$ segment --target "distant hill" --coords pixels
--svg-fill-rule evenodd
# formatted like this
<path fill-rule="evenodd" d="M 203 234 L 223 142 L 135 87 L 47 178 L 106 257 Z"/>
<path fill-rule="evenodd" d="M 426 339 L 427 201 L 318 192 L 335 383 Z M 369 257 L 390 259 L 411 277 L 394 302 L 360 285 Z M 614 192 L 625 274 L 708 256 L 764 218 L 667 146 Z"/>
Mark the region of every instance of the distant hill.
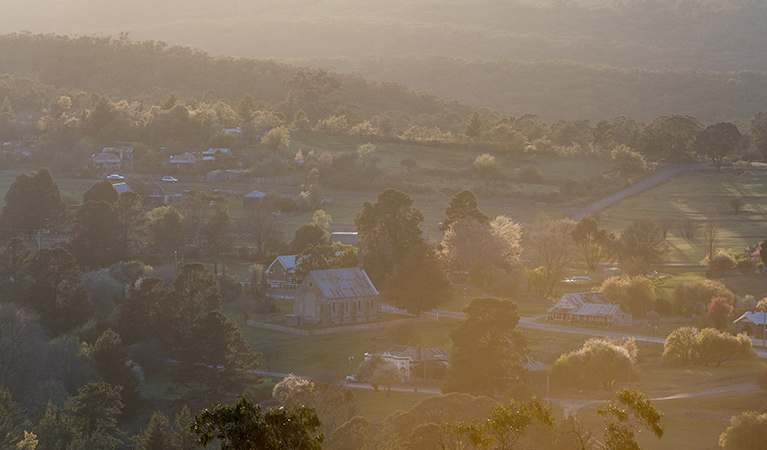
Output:
<path fill-rule="evenodd" d="M 440 55 L 414 55 L 399 57 L 335 58 L 318 58 L 294 61 L 298 64 L 316 67 L 332 67 L 337 71 L 355 73 L 374 79 L 399 81 L 417 90 L 428 91 L 442 97 L 457 99 L 467 104 L 482 105 L 516 117 L 529 113 L 537 114 L 550 123 L 563 119 L 588 119 L 595 120 L 624 115 L 646 123 L 664 114 L 690 115 L 707 124 L 730 120 L 740 122 L 767 108 L 767 72 L 755 71 L 719 72 L 690 69 L 653 70 L 636 68 L 623 69 L 601 65 L 590 65 L 562 60 L 534 62 L 523 62 L 504 59 L 486 60 L 457 58 Z"/>
<path fill-rule="evenodd" d="M 536 113 L 549 122 L 562 118 L 588 118 L 594 120 L 623 113 L 644 121 L 669 113 L 690 114 L 706 123 L 748 117 L 763 107 L 767 66 L 763 29 L 767 19 L 767 3 L 754 0 L 691 0 L 637 1 L 585 0 L 562 1 L 536 0 L 349 0 L 337 1 L 297 0 L 197 0 L 133 0 L 6 0 L 0 20 L 0 31 L 119 37 L 123 33 L 136 42 L 149 40 L 201 50 L 208 54 L 273 60 L 272 68 L 260 73 L 266 78 L 283 75 L 279 62 L 292 62 L 362 74 L 371 79 L 404 83 L 413 88 L 447 98 L 455 98 L 477 106 L 495 108 L 509 115 Z M 180 83 L 198 74 L 176 73 Z M 271 96 L 280 96 L 282 91 L 269 83 Z M 218 85 L 215 92 L 228 94 L 227 87 Z"/>
<path fill-rule="evenodd" d="M 97 37 L 69 37 L 50 34 L 41 35 L 21 34 L 0 35 L 0 74 L 31 76 L 45 86 L 73 93 L 80 91 L 111 96 L 114 100 L 127 99 L 144 99 L 154 102 L 175 95 L 213 102 L 219 99 L 235 101 L 249 94 L 261 105 L 268 108 L 284 101 L 291 90 L 290 82 L 308 69 L 288 64 L 240 58 L 212 57 L 200 51 L 183 47 L 172 47 L 154 41 L 134 42 L 127 39 L 116 39 Z M 370 81 L 358 75 L 329 74 L 339 84 L 338 89 L 331 94 L 341 113 L 370 117 L 390 110 L 401 111 L 411 115 L 450 115 L 467 117 L 473 108 L 453 101 L 439 99 L 435 96 L 409 90 L 402 84 Z M 8 85 L 0 84 L 0 102 L 7 94 Z M 46 88 L 30 84 L 30 90 L 41 90 Z M 304 89 L 318 89 L 307 85 Z"/>

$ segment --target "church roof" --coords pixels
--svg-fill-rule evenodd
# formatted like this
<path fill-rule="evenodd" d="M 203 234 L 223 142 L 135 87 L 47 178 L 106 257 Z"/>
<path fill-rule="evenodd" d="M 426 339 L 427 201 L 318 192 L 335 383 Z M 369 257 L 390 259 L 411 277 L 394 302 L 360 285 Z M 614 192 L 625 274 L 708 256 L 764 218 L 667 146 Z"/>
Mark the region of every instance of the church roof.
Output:
<path fill-rule="evenodd" d="M 378 291 L 370 280 L 364 270 L 357 268 L 345 268 L 343 269 L 331 269 L 310 271 L 310 275 L 314 280 L 325 298 L 352 298 L 378 295 Z"/>

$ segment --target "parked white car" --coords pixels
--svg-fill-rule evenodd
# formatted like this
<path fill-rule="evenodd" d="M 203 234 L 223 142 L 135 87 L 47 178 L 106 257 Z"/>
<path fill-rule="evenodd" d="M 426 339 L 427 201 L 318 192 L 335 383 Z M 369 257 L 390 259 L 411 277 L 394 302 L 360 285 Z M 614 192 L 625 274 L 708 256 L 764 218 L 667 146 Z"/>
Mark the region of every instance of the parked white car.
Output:
<path fill-rule="evenodd" d="M 126 178 L 125 177 L 118 174 L 112 174 L 108 176 L 107 175 L 107 180 L 112 181 L 122 181 Z"/>
<path fill-rule="evenodd" d="M 174 178 L 176 177 L 168 176 L 163 176 L 162 179 L 163 182 L 170 183 L 174 183 L 178 182 L 178 179 Z"/>

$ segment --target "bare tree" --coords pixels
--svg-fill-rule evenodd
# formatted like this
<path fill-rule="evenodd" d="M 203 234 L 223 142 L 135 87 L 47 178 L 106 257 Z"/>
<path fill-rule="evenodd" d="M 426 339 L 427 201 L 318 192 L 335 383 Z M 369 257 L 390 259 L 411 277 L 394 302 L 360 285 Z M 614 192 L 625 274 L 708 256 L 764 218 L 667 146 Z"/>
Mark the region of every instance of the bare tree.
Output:
<path fill-rule="evenodd" d="M 543 268 L 545 283 L 542 296 L 545 298 L 551 295 L 557 283 L 563 277 L 566 266 L 571 263 L 574 257 L 576 249 L 571 235 L 576 223 L 569 219 L 552 220 L 547 218 L 539 218 L 526 238 L 524 247 L 528 250 L 531 257 L 537 266 Z"/>
<path fill-rule="evenodd" d="M 259 205 L 254 208 L 246 210 L 243 218 L 238 221 L 237 226 L 240 233 L 249 240 L 249 242 L 255 245 L 259 253 L 264 252 L 267 244 L 271 238 L 280 238 L 284 239 L 280 222 L 277 213 L 270 208 Z"/>
<path fill-rule="evenodd" d="M 718 227 L 716 216 L 711 215 L 709 218 L 703 228 L 702 242 L 706 257 L 709 261 L 713 258 L 716 252 L 717 243 Z"/>

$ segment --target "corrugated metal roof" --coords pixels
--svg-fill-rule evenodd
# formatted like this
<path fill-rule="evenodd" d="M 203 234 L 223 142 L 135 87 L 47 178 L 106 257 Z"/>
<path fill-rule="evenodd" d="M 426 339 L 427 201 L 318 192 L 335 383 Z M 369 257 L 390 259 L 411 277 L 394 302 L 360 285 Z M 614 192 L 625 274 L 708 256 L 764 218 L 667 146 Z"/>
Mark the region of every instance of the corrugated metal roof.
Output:
<path fill-rule="evenodd" d="M 262 198 L 266 196 L 263 192 L 256 190 L 253 191 L 245 195 L 245 197 L 252 198 Z"/>
<path fill-rule="evenodd" d="M 117 183 L 113 184 L 113 186 L 118 193 L 119 194 L 121 194 L 125 192 L 131 191 L 130 187 L 127 184 L 123 182 L 121 183 Z"/>
<path fill-rule="evenodd" d="M 447 361 L 449 357 L 448 353 L 443 348 L 420 348 L 404 345 L 397 345 L 387 350 L 384 354 L 400 357 L 406 357 L 413 361 L 419 361 L 422 359 L 432 361 Z"/>
<path fill-rule="evenodd" d="M 286 269 L 295 269 L 296 263 L 296 256 L 298 255 L 285 255 L 281 256 L 276 257 Z"/>
<path fill-rule="evenodd" d="M 760 325 L 765 325 L 765 319 L 767 319 L 767 314 L 760 312 L 755 312 L 747 311 L 741 316 L 737 319 L 732 322 L 734 323 L 738 323 L 742 321 L 749 321 L 755 324 Z"/>
<path fill-rule="evenodd" d="M 618 305 L 589 304 L 585 304 L 576 311 L 571 312 L 572 315 L 587 316 L 612 316 L 620 309 Z"/>
<path fill-rule="evenodd" d="M 378 295 L 378 291 L 372 283 L 366 273 L 362 270 L 358 268 L 345 268 L 343 269 L 332 269 L 311 271 L 310 275 L 315 281 L 326 298 L 351 298 Z"/>

